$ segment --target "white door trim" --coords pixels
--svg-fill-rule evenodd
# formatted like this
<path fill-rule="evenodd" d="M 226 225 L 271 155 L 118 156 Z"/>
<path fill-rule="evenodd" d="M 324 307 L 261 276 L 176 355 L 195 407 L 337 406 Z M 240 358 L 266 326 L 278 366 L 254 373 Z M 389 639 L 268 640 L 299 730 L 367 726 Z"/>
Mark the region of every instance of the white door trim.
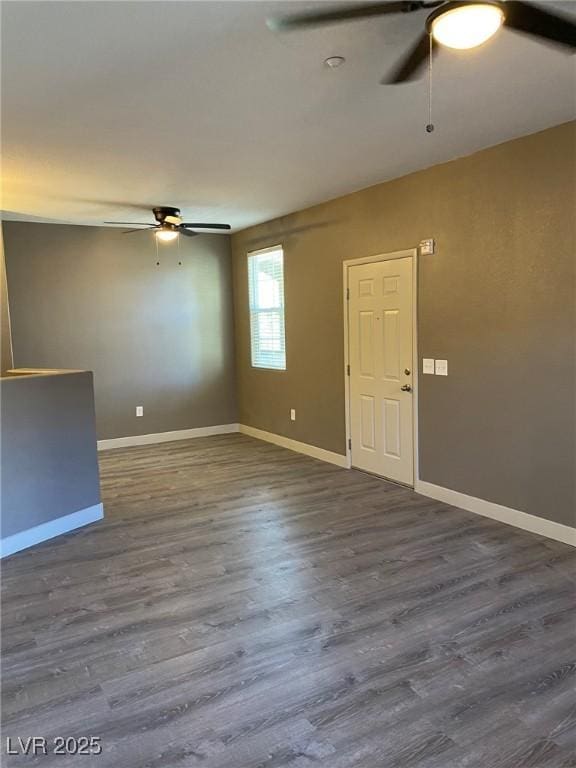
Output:
<path fill-rule="evenodd" d="M 404 250 L 350 260 L 343 261 L 343 296 L 344 318 L 344 363 L 345 397 L 346 447 L 346 466 L 351 469 L 352 461 L 350 445 L 351 437 L 350 408 L 350 379 L 348 375 L 349 355 L 349 298 L 349 268 L 359 265 L 405 258 L 412 258 L 413 272 L 413 364 L 413 396 L 412 400 L 413 416 L 413 440 L 414 454 L 413 458 L 414 478 L 414 485 L 419 481 L 418 420 L 418 377 L 419 373 L 418 364 L 417 324 L 418 294 L 418 248 Z"/>

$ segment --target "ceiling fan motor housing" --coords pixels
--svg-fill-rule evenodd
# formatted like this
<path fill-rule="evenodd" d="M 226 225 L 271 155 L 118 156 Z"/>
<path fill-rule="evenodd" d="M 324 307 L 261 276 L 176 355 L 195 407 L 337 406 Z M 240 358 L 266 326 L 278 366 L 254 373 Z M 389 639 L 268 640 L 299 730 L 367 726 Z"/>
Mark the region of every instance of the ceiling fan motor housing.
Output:
<path fill-rule="evenodd" d="M 169 207 L 163 206 L 161 207 L 153 207 L 153 213 L 155 218 L 161 225 L 165 222 L 167 218 L 173 218 L 181 221 L 180 213 L 180 209 L 173 207 Z M 168 222 L 171 223 L 177 223 L 175 222 Z"/>

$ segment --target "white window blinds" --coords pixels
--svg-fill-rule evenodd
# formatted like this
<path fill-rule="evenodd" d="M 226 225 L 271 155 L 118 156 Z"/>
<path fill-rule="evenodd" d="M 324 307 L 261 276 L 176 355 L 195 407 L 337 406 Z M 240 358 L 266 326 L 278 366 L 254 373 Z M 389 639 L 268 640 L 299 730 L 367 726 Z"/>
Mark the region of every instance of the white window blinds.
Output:
<path fill-rule="evenodd" d="M 261 368 L 286 370 L 284 312 L 284 292 L 283 249 L 278 246 L 249 254 L 248 261 L 251 346 L 251 354 L 252 366 Z"/>

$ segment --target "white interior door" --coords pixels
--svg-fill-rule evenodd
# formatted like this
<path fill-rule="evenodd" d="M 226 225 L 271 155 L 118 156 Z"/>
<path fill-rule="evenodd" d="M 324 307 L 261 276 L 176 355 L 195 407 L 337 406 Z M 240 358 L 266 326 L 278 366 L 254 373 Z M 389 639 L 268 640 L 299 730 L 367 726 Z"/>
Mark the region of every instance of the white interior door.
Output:
<path fill-rule="evenodd" d="M 413 258 L 406 257 L 352 266 L 348 270 L 348 281 L 351 453 L 353 466 L 408 485 L 413 485 L 414 476 L 413 459 L 413 404 L 412 400 L 413 362 Z"/>

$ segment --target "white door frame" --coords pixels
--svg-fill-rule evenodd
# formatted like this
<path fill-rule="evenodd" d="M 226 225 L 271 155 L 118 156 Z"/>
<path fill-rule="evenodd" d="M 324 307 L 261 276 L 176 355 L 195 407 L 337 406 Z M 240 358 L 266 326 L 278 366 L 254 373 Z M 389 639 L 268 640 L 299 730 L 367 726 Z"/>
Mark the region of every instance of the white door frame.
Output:
<path fill-rule="evenodd" d="M 412 258 L 413 286 L 413 362 L 412 397 L 413 420 L 413 454 L 414 486 L 419 480 L 418 422 L 418 389 L 419 367 L 417 328 L 418 312 L 418 248 L 413 248 L 405 250 L 350 260 L 343 261 L 343 292 L 344 314 L 344 362 L 345 396 L 346 446 L 346 460 L 348 469 L 352 467 L 351 444 L 350 401 L 350 378 L 348 374 L 349 352 L 349 268 L 358 265 L 404 258 Z"/>

